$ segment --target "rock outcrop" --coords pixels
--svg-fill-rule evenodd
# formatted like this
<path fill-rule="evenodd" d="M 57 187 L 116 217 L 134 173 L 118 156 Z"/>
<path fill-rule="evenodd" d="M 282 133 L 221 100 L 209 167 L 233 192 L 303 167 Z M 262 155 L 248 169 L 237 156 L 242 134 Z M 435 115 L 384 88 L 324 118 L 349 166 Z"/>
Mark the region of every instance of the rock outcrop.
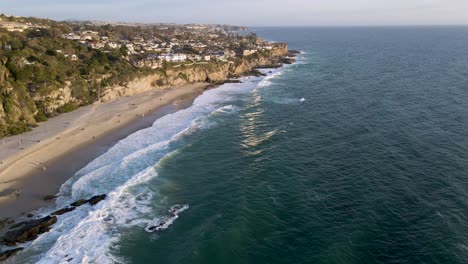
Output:
<path fill-rule="evenodd" d="M 17 244 L 22 243 L 36 239 L 38 235 L 42 234 L 49 231 L 49 227 L 57 222 L 57 217 L 53 216 L 48 216 L 43 218 L 29 221 L 21 224 L 17 229 L 10 231 L 6 233 L 3 239 L 4 244 L 10 246 L 14 246 Z"/>
<path fill-rule="evenodd" d="M 87 201 L 89 204 L 94 205 L 95 205 L 106 198 L 108 196 L 105 194 L 100 195 L 94 196 Z"/>
<path fill-rule="evenodd" d="M 52 225 L 54 225 L 57 221 L 57 216 L 70 212 L 74 210 L 78 207 L 83 205 L 87 203 L 93 206 L 104 200 L 108 196 L 105 194 L 93 196 L 89 199 L 81 199 L 74 202 L 69 206 L 51 213 L 49 216 L 43 218 L 27 221 L 21 222 L 10 226 L 10 231 L 6 232 L 2 240 L 3 244 L 9 246 L 13 246 L 34 240 L 40 235 L 49 231 Z M 16 249 L 5 251 L 0 253 L 0 261 L 3 261 L 13 256 L 24 248 L 16 248 Z"/>
<path fill-rule="evenodd" d="M 17 248 L 9 250 L 2 252 L 0 252 L 0 262 L 7 260 L 7 259 L 12 257 L 18 253 L 19 252 L 23 250 L 25 248 Z"/>
<path fill-rule="evenodd" d="M 85 199 L 82 199 L 78 200 L 70 204 L 70 206 L 75 207 L 81 206 L 82 205 L 88 202 L 89 201 Z"/>
<path fill-rule="evenodd" d="M 49 215 L 53 216 L 62 215 L 66 213 L 70 212 L 76 209 L 76 207 L 68 207 L 61 209 L 54 212 Z"/>

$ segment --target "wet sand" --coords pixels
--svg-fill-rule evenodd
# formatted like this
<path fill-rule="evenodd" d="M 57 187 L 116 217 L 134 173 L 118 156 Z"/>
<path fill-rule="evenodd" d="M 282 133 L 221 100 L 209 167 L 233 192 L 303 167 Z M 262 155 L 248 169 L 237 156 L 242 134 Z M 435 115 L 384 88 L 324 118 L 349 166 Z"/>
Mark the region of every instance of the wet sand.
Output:
<path fill-rule="evenodd" d="M 207 88 L 208 84 L 202 83 L 147 92 L 129 97 L 124 97 L 109 103 L 100 103 L 80 108 L 76 111 L 58 116 L 43 123 L 38 127 L 27 133 L 5 139 L 5 144 L 0 142 L 0 203 L 0 218 L 15 218 L 39 208 L 49 205 L 52 201 L 44 201 L 44 196 L 56 194 L 62 184 L 88 163 L 103 153 L 120 140 L 137 131 L 150 126 L 156 119 L 165 115 L 190 106 L 195 98 Z"/>

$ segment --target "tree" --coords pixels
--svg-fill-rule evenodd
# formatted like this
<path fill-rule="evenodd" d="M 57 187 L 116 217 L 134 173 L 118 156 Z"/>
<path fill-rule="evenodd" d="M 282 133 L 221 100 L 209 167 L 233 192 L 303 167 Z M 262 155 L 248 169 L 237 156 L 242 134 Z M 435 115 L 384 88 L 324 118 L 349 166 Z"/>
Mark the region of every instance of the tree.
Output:
<path fill-rule="evenodd" d="M 124 57 L 128 56 L 128 49 L 125 45 L 121 45 L 120 49 L 119 49 L 122 56 L 126 56 Z"/>

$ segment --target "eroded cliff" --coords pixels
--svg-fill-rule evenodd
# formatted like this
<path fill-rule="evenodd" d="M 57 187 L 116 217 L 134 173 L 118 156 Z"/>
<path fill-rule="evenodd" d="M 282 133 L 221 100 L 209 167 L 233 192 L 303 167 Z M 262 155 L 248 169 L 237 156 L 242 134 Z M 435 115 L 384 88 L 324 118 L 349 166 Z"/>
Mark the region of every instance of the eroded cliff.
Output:
<path fill-rule="evenodd" d="M 49 116 L 72 110 L 81 105 L 89 103 L 80 96 L 83 92 L 90 93 L 89 89 L 95 89 L 91 92 L 97 94 L 95 98 L 91 99 L 91 103 L 97 101 L 107 102 L 122 96 L 128 96 L 154 89 L 162 89 L 168 87 L 200 82 L 221 83 L 232 77 L 247 75 L 257 68 L 266 67 L 280 67 L 288 53 L 287 45 L 280 45 L 270 51 L 264 52 L 258 52 L 249 56 L 223 62 L 197 62 L 174 65 L 167 65 L 163 68 L 144 72 L 128 81 L 110 85 L 108 81 L 112 76 L 102 75 L 95 79 L 87 82 L 78 82 L 66 81 L 63 87 L 45 93 L 43 88 L 40 93 L 35 92 L 35 87 L 13 87 L 8 80 L 9 76 L 8 70 L 4 67 L 6 61 L 0 61 L 0 136 L 20 133 L 39 122 L 44 120 Z"/>

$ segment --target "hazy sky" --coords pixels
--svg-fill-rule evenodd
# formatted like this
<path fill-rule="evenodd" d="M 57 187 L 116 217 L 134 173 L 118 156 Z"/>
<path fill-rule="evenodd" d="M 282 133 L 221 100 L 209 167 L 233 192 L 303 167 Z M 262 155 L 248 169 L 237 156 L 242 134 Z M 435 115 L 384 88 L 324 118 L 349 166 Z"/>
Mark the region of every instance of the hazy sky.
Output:
<path fill-rule="evenodd" d="M 197 23 L 221 23 L 253 26 L 260 25 L 425 25 L 468 24 L 468 0 L 126 0 L 0 0 L 0 13 L 27 16 L 36 16 L 57 19 L 81 19 L 123 21 L 158 22 Z"/>

